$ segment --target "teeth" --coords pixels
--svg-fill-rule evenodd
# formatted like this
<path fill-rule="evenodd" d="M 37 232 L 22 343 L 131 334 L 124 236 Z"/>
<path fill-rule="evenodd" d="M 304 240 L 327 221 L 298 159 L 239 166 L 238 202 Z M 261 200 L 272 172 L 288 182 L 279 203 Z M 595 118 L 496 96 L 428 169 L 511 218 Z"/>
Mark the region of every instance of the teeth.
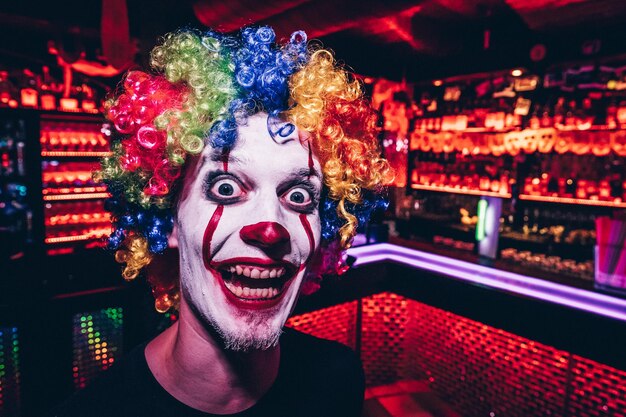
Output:
<path fill-rule="evenodd" d="M 279 294 L 279 290 L 276 288 L 255 288 L 243 287 L 236 285 L 232 284 L 231 282 L 225 281 L 226 286 L 232 293 L 241 298 L 260 299 L 274 298 Z"/>
<path fill-rule="evenodd" d="M 243 288 L 239 286 L 236 286 L 229 282 L 225 282 L 227 288 L 237 296 L 241 296 L 243 292 Z"/>
<path fill-rule="evenodd" d="M 281 277 L 286 274 L 286 269 L 283 267 L 278 268 L 262 269 L 251 267 L 238 265 L 234 266 L 227 267 L 228 272 L 233 274 L 242 275 L 254 279 L 261 279 L 276 278 Z"/>

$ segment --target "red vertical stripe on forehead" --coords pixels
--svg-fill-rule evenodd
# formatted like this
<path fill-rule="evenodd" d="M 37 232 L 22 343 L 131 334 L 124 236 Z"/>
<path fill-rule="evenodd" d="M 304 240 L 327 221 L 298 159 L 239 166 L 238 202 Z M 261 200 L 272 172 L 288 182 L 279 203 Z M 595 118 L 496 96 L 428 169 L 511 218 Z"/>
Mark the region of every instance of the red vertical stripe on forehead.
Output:
<path fill-rule="evenodd" d="M 223 170 L 226 172 L 228 172 L 228 164 L 230 148 L 224 147 L 222 153 L 221 159 L 223 164 Z"/>
<path fill-rule="evenodd" d="M 313 173 L 314 165 L 312 152 L 311 143 L 309 139 L 308 144 L 308 159 L 309 169 L 311 173 L 311 176 Z"/>
<path fill-rule="evenodd" d="M 210 269 L 211 249 L 211 244 L 212 238 L 217 227 L 223 212 L 224 207 L 223 205 L 219 205 L 214 212 L 206 227 L 204 234 L 203 241 L 203 245 L 202 252 L 204 265 L 206 269 Z"/>

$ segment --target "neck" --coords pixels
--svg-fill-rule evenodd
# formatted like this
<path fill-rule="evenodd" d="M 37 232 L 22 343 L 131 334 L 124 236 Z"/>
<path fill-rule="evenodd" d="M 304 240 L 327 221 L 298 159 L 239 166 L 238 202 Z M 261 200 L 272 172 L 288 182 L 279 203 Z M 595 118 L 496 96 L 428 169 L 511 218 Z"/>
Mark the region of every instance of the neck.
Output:
<path fill-rule="evenodd" d="M 253 350 L 242 352 L 236 352 L 225 350 L 216 333 L 206 325 L 181 297 L 180 315 L 178 321 L 148 344 L 145 353 L 149 368 L 161 386 L 176 399 L 189 406 L 204 412 L 216 414 L 233 414 L 244 410 L 255 404 L 269 389 L 277 377 L 279 364 L 280 352 L 279 346 L 264 350 Z"/>

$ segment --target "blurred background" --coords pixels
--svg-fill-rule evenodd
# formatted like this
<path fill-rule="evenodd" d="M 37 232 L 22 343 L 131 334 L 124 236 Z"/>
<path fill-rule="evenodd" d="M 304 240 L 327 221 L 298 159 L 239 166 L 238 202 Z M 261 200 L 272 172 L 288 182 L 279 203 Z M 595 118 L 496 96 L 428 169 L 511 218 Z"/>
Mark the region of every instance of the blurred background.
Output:
<path fill-rule="evenodd" d="M 302 299 L 288 325 L 312 334 L 342 342 L 357 351 L 363 361 L 368 385 L 363 416 L 626 416 L 626 140 L 626 2 L 619 0 L 426 0 L 422 1 L 334 0 L 164 0 L 74 0 L 50 2 L 24 0 L 0 5 L 0 416 L 36 416 L 88 384 L 133 347 L 157 334 L 177 319 L 175 313 L 156 314 L 148 285 L 141 278 L 127 284 L 103 242 L 111 229 L 104 203 L 109 194 L 90 174 L 109 151 L 112 127 L 103 119 L 103 103 L 128 69 L 147 66 L 149 52 L 162 34 L 185 27 L 233 32 L 245 24 L 270 25 L 283 40 L 297 29 L 336 53 L 337 60 L 355 73 L 380 116 L 380 146 L 398 174 L 389 188 L 389 208 L 362 227 L 348 258 L 353 268 L 341 277 L 328 277 L 317 294 Z"/>

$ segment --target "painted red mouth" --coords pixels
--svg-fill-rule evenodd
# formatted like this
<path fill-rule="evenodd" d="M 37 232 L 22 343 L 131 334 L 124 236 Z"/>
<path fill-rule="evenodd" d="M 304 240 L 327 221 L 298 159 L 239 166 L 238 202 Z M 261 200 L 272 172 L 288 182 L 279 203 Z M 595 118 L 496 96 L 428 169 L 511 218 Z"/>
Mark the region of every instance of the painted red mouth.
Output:
<path fill-rule="evenodd" d="M 288 262 L 257 258 L 245 258 L 233 258 L 219 262 L 211 262 L 210 267 L 219 274 L 219 282 L 228 300 L 237 307 L 256 310 L 271 308 L 279 303 L 296 276 L 299 269 L 294 265 Z"/>

